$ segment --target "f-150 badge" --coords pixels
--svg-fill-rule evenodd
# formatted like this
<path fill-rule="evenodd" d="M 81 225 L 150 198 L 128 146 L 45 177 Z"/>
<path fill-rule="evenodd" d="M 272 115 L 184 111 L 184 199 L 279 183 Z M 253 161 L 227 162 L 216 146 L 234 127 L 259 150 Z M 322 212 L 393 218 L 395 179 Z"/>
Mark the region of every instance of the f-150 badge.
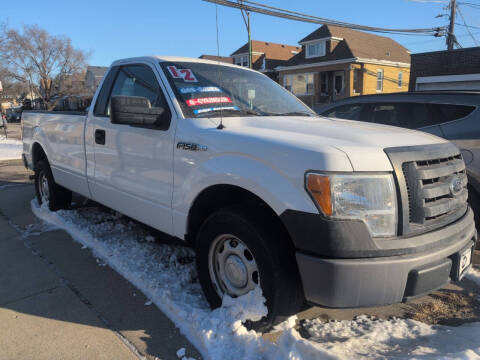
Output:
<path fill-rule="evenodd" d="M 183 142 L 178 142 L 176 147 L 178 148 L 176 149 L 181 149 L 189 151 L 207 151 L 208 147 L 207 146 L 193 143 Z"/>

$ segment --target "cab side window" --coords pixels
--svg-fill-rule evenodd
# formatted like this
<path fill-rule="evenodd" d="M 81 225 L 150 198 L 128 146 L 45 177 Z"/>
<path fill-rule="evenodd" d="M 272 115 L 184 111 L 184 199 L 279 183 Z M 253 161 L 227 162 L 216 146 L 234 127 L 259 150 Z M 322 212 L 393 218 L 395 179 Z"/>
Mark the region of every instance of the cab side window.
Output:
<path fill-rule="evenodd" d="M 118 71 L 118 67 L 112 67 L 106 76 L 103 82 L 102 87 L 97 97 L 96 102 L 94 109 L 94 116 L 106 116 L 106 109 L 108 104 L 110 91 L 114 80 Z"/>
<path fill-rule="evenodd" d="M 112 96 L 118 95 L 143 97 L 148 99 L 152 107 L 163 107 L 168 113 L 169 109 L 165 97 L 152 70 L 148 66 L 142 65 L 131 65 L 121 67 L 114 82 L 108 101 L 108 105 L 106 111 L 106 115 L 110 116 L 110 100 Z"/>

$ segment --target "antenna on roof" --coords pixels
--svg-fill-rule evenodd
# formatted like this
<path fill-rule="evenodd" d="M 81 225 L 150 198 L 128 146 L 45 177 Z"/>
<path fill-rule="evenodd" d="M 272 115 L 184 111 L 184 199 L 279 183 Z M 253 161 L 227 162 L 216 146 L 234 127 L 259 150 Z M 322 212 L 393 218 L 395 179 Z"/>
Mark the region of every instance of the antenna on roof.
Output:
<path fill-rule="evenodd" d="M 215 4 L 216 16 L 216 32 L 217 52 L 217 57 L 218 65 L 220 65 L 219 40 L 218 20 L 218 6 L 219 5 Z M 223 112 L 221 106 L 220 109 L 220 123 L 217 127 L 217 129 L 221 130 L 225 128 L 223 124 Z M 221 74 L 220 67 L 218 67 L 219 71 L 218 72 L 218 77 L 220 84 L 221 82 Z"/>

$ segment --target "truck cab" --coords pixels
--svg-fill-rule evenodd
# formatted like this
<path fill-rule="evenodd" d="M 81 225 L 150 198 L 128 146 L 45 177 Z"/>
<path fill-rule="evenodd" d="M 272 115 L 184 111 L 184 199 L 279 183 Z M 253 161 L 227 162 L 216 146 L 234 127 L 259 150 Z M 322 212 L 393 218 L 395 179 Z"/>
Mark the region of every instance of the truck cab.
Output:
<path fill-rule="evenodd" d="M 269 312 L 257 325 L 261 327 L 269 326 L 298 311 L 306 301 L 330 307 L 358 307 L 406 301 L 461 278 L 469 268 L 473 249 L 477 238 L 472 212 L 467 203 L 467 178 L 462 157 L 455 145 L 433 135 L 395 127 L 320 117 L 285 89 L 262 74 L 252 70 L 207 60 L 171 57 L 145 57 L 115 61 L 99 87 L 88 112 L 24 112 L 24 162 L 35 171 L 38 203 L 47 203 L 51 210 L 69 207 L 72 190 L 183 241 L 196 249 L 198 277 L 211 307 L 221 306 L 223 296 L 238 297 L 258 287 L 262 289 Z"/>

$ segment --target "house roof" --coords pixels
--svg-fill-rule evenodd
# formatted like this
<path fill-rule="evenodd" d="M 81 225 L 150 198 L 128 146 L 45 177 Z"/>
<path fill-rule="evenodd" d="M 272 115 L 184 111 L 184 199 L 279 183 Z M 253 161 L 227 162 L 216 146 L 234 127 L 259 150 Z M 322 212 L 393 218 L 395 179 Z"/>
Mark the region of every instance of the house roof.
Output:
<path fill-rule="evenodd" d="M 394 62 L 410 63 L 410 55 L 408 50 L 397 42 L 389 38 L 364 32 L 336 26 L 327 25 L 323 25 L 300 41 L 301 43 L 317 39 L 328 38 L 332 37 L 342 39 L 331 53 L 329 53 L 325 56 L 305 59 L 305 46 L 302 47 L 302 52 L 290 59 L 287 66 L 291 66 L 296 65 L 352 58 L 356 58 L 382 60 Z"/>
<path fill-rule="evenodd" d="M 233 62 L 233 58 L 231 57 L 219 56 L 203 54 L 198 58 L 210 60 L 223 62 L 232 64 Z"/>
<path fill-rule="evenodd" d="M 264 53 L 267 59 L 286 60 L 290 59 L 294 54 L 292 52 L 298 52 L 302 49 L 298 46 L 283 44 L 254 40 L 252 40 L 252 52 Z M 249 49 L 248 42 L 231 54 L 232 57 L 237 54 L 241 54 L 248 53 Z"/>

